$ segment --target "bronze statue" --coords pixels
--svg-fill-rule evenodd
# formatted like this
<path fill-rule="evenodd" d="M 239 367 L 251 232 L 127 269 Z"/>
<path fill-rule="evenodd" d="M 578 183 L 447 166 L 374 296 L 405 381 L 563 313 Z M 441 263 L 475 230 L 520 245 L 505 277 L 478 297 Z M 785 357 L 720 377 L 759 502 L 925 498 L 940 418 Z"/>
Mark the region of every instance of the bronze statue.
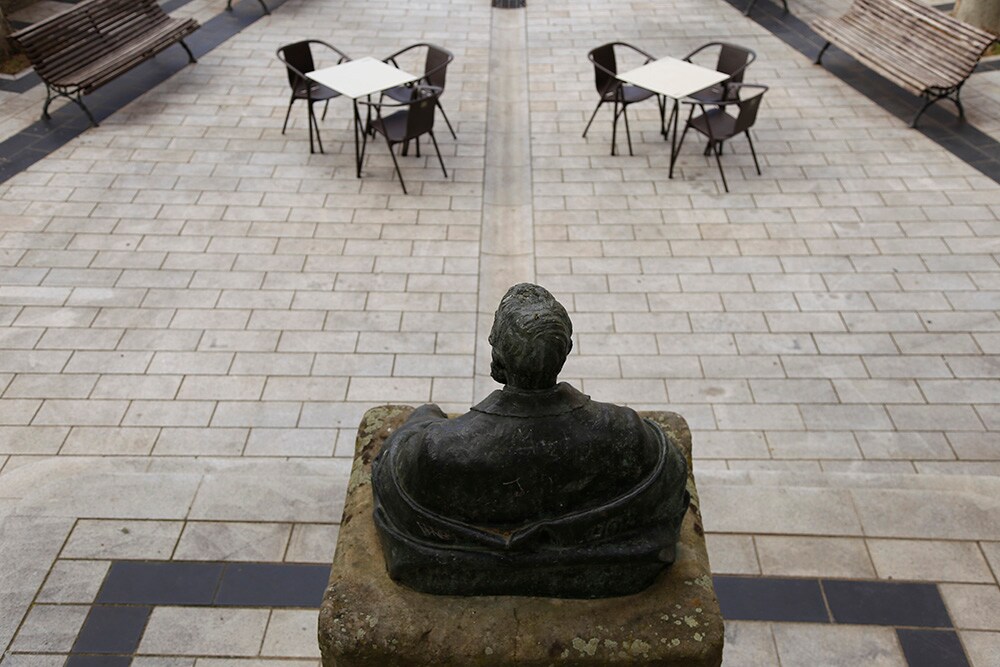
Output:
<path fill-rule="evenodd" d="M 679 530 L 688 502 L 686 460 L 657 425 L 628 408 L 594 401 L 557 377 L 572 347 L 572 324 L 563 306 L 543 287 L 524 283 L 512 287 L 499 303 L 489 341 L 493 347 L 492 378 L 505 385 L 460 417 L 451 420 L 435 405 L 422 405 L 388 440 L 372 469 L 376 524 L 391 578 L 423 592 L 454 595 L 528 595 L 587 598 L 630 594 L 646 588 L 674 559 Z"/>

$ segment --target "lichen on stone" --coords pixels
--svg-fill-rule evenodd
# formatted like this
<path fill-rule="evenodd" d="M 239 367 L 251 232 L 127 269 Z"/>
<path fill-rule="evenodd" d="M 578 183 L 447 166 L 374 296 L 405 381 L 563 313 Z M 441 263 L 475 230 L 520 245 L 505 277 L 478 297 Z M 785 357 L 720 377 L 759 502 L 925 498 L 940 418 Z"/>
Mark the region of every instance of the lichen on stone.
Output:
<path fill-rule="evenodd" d="M 593 656 L 595 655 L 599 645 L 599 638 L 593 638 L 585 642 L 582 638 L 576 637 L 572 641 L 572 646 L 583 655 Z"/>

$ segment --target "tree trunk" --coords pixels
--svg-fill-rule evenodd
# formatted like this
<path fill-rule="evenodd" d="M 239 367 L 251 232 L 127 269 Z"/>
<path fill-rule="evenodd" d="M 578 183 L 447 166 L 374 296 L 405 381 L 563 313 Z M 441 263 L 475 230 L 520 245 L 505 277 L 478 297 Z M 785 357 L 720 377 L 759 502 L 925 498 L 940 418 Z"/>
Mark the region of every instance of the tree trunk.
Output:
<path fill-rule="evenodd" d="M 957 0 L 953 15 L 960 20 L 988 31 L 996 35 L 1000 35 L 1000 0 Z"/>
<path fill-rule="evenodd" d="M 0 6 L 0 61 L 5 60 L 12 54 L 12 47 L 7 38 L 12 31 L 6 16 L 6 12 L 2 6 Z"/>

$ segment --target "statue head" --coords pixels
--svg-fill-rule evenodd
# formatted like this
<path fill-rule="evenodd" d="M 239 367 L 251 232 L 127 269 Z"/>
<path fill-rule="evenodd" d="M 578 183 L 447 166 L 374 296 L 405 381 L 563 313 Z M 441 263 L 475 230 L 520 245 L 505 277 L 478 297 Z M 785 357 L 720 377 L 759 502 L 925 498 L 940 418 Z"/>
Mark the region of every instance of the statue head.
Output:
<path fill-rule="evenodd" d="M 564 307 L 545 288 L 529 283 L 520 283 L 510 288 L 499 304 L 489 338 L 492 349 L 491 375 L 497 382 L 521 389 L 532 390 L 549 388 L 556 384 L 557 378 L 572 347 L 572 324 Z"/>

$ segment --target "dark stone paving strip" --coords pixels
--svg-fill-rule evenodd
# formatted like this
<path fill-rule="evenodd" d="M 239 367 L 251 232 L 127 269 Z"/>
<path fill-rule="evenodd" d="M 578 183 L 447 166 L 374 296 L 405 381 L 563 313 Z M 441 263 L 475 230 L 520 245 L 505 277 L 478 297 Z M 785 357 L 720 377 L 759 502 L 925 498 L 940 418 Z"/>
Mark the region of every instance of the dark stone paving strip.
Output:
<path fill-rule="evenodd" d="M 96 604 L 135 605 L 172 605 L 319 608 L 330 572 L 330 566 L 287 563 L 231 563 L 176 561 L 114 561 L 96 598 Z M 115 612 L 107 611 L 101 612 L 112 616 Z"/>
<path fill-rule="evenodd" d="M 71 653 L 132 655 L 137 649 L 152 610 L 151 606 L 121 606 L 93 605 L 72 648 Z"/>
<path fill-rule="evenodd" d="M 898 638 L 909 667 L 970 667 L 957 633 L 953 631 L 897 629 Z"/>
<path fill-rule="evenodd" d="M 91 655 L 70 654 L 63 667 L 129 667 L 132 662 L 132 656 Z"/>
<path fill-rule="evenodd" d="M 46 156 L 86 130 L 89 126 L 85 115 L 77 105 L 69 103 L 53 113 L 51 120 L 40 120 L 0 144 L 0 183 L 4 182 Z M 198 67 L 189 64 L 187 55 L 179 45 L 175 45 L 85 97 L 84 101 L 99 122 L 186 67 Z M 230 12 L 224 11 L 207 22 L 185 41 L 197 58 L 208 53 L 262 17 L 259 5 L 241 2 Z M 272 11 L 281 6 L 285 0 L 275 0 L 271 5 Z"/>
<path fill-rule="evenodd" d="M 728 620 L 740 620 L 829 623 L 830 618 L 824 603 L 819 581 L 814 579 L 755 578 L 717 576 L 713 578 L 723 617 Z"/>
<path fill-rule="evenodd" d="M 292 563 L 239 563 L 172 561 L 114 561 L 75 643 L 66 667 L 127 666 L 138 646 L 153 606 L 158 605 L 319 608 L 329 575 L 330 566 Z M 716 575 L 713 579 L 725 620 L 876 625 L 895 627 L 909 667 L 968 667 L 966 656 L 935 583 L 923 583 Z"/>
<path fill-rule="evenodd" d="M 319 565 L 252 563 L 232 563 L 227 566 L 215 600 L 216 606 L 263 607 L 295 607 L 318 608 L 322 602 L 323 593 L 330 576 L 330 567 Z"/>
<path fill-rule="evenodd" d="M 948 101 L 942 101 L 931 107 L 921 118 L 917 130 L 968 164 L 996 182 L 1000 182 L 1000 142 L 958 118 L 954 105 Z M 881 77 L 833 45 L 824 55 L 822 67 L 895 116 L 909 123 L 923 102 L 921 98 Z M 790 13 L 783 15 L 780 3 L 773 0 L 763 0 L 756 5 L 750 18 L 796 50 L 813 60 L 825 42 L 808 24 Z M 1000 62 L 994 61 L 979 66 L 987 71 L 1000 68 Z M 725 0 L 742 13 L 744 0 Z"/>
<path fill-rule="evenodd" d="M 206 562 L 161 561 L 114 561 L 96 598 L 96 603 L 158 605 L 212 605 L 225 564 Z"/>
<path fill-rule="evenodd" d="M 825 580 L 823 586 L 834 620 L 839 623 L 871 625 L 948 628 L 954 627 L 936 585 L 931 583 L 900 583 L 894 582 Z"/>

